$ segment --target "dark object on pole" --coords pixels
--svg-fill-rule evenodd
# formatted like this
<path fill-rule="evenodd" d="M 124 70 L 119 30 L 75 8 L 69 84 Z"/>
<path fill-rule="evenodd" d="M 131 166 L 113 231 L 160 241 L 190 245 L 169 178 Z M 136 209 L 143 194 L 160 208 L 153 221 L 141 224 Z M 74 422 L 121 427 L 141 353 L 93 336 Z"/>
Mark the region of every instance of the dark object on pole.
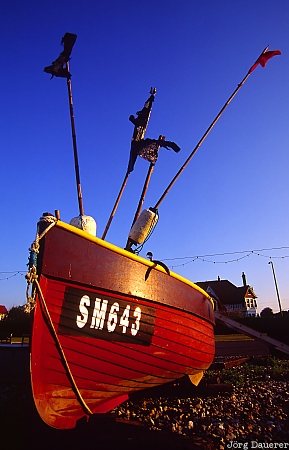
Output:
<path fill-rule="evenodd" d="M 144 140 L 145 133 L 147 129 L 148 124 L 156 92 L 156 88 L 150 88 L 150 96 L 145 103 L 144 107 L 136 113 L 137 117 L 132 115 L 128 118 L 134 125 L 134 130 L 132 138 L 131 145 L 130 156 L 127 170 L 129 173 L 133 171 L 136 160 L 138 155 L 139 147 L 138 143 Z"/>
<path fill-rule="evenodd" d="M 180 147 L 175 143 L 171 141 L 166 141 L 164 136 L 161 135 L 158 139 L 152 139 L 148 138 L 137 141 L 134 142 L 135 151 L 137 155 L 150 162 L 154 164 L 156 163 L 158 156 L 158 151 L 160 147 L 173 150 L 176 152 L 180 152 Z"/>
<path fill-rule="evenodd" d="M 160 144 L 156 145 L 154 145 L 154 148 L 152 153 L 150 153 L 150 160 L 149 157 L 144 158 L 150 161 L 151 161 L 149 167 L 146 178 L 144 183 L 142 192 L 139 201 L 135 214 L 131 227 L 133 226 L 140 214 L 143 204 L 147 191 L 148 187 L 154 168 L 154 166 L 157 160 L 158 154 L 158 150 L 160 146 Z M 125 249 L 130 250 L 133 243 L 128 238 L 127 243 Z M 158 141 L 154 142 L 159 142 L 165 137 L 161 136 L 160 136 Z M 146 140 L 153 141 L 149 139 L 145 139 L 144 141 L 148 141 Z"/>
<path fill-rule="evenodd" d="M 269 263 L 267 264 L 271 265 L 272 269 L 273 275 L 275 286 L 277 297 L 278 303 L 279 305 L 280 315 L 283 316 L 283 312 L 282 310 L 280 298 L 279 293 L 277 282 L 275 271 L 273 263 L 273 261 L 269 261 Z"/>
<path fill-rule="evenodd" d="M 72 94 L 71 75 L 69 69 L 69 62 L 70 56 L 72 49 L 78 35 L 70 33 L 66 33 L 63 37 L 61 42 L 64 46 L 64 50 L 60 54 L 58 58 L 52 63 L 52 65 L 44 68 L 44 71 L 51 74 L 53 76 L 66 78 L 67 82 L 68 95 L 70 116 L 72 136 L 74 159 L 76 181 L 79 210 L 80 215 L 84 215 L 83 201 L 82 196 L 82 192 L 80 178 L 80 172 L 79 168 L 78 155 L 75 125 L 73 105 Z"/>
<path fill-rule="evenodd" d="M 134 170 L 134 166 L 138 155 L 151 163 L 147 173 L 142 192 L 132 225 L 134 224 L 139 215 L 147 190 L 153 170 L 153 169 L 158 157 L 158 151 L 160 147 L 171 149 L 176 152 L 180 152 L 180 147 L 175 143 L 171 141 L 166 141 L 162 135 L 157 139 L 144 138 L 148 124 L 156 92 L 156 88 L 150 88 L 150 96 L 145 103 L 143 108 L 136 113 L 136 117 L 132 115 L 128 118 L 134 125 L 134 129 L 131 144 L 130 155 L 127 170 L 118 195 L 111 213 L 101 239 L 105 239 L 108 230 L 115 214 L 128 179 L 129 174 Z M 127 244 L 126 248 L 130 248 L 131 245 Z"/>
<path fill-rule="evenodd" d="M 164 136 L 160 135 L 158 139 L 151 139 L 147 138 L 137 142 L 138 146 L 138 155 L 142 157 L 150 162 L 150 164 L 139 201 L 131 227 L 132 227 L 140 215 L 141 211 L 147 191 L 150 180 L 158 157 L 158 151 L 161 146 L 167 149 L 171 148 L 176 152 L 180 152 L 180 147 L 172 141 L 166 141 Z M 133 243 L 128 238 L 127 243 L 125 249 L 130 250 Z"/>
<path fill-rule="evenodd" d="M 128 165 L 127 170 L 117 197 L 104 231 L 101 239 L 105 239 L 108 231 L 117 209 L 127 183 L 129 175 L 133 170 L 138 154 L 136 143 L 141 140 L 143 140 L 147 128 L 154 99 L 156 92 L 156 88 L 150 88 L 150 96 L 146 102 L 142 110 L 137 112 L 137 118 L 132 115 L 128 118 L 134 125 L 134 129 L 131 144 L 130 156 Z"/>
<path fill-rule="evenodd" d="M 253 66 L 249 70 L 245 76 L 228 99 L 215 118 L 205 132 L 189 156 L 185 162 L 171 181 L 166 189 L 153 208 L 157 209 L 164 199 L 174 184 L 202 144 L 225 110 L 230 103 L 247 80 L 255 68 L 260 64 L 264 67 L 268 59 L 275 55 L 278 55 L 282 52 L 278 51 L 274 51 L 268 52 L 268 47 L 263 50 Z"/>
<path fill-rule="evenodd" d="M 51 74 L 52 76 L 61 77 L 67 78 L 71 76 L 67 63 L 69 62 L 72 49 L 75 43 L 77 36 L 76 34 L 66 33 L 61 40 L 61 45 L 63 43 L 64 49 L 55 61 L 53 61 L 51 65 L 44 68 L 44 71 Z"/>
<path fill-rule="evenodd" d="M 160 135 L 158 139 L 150 139 L 148 138 L 138 142 L 139 148 L 138 155 L 150 162 L 150 164 L 144 184 L 141 196 L 139 202 L 132 225 L 132 227 L 139 216 L 144 200 L 148 187 L 152 173 L 158 157 L 158 152 L 160 147 L 163 147 L 167 149 L 171 148 L 176 152 L 180 152 L 180 147 L 172 141 L 166 141 L 164 135 Z"/>
<path fill-rule="evenodd" d="M 138 155 L 145 159 L 151 163 L 149 168 L 140 199 L 138 206 L 132 225 L 132 227 L 139 216 L 141 209 L 147 190 L 153 170 L 154 166 L 156 163 L 158 157 L 158 153 L 160 146 L 167 149 L 171 148 L 176 152 L 180 152 L 180 147 L 175 143 L 171 141 L 166 141 L 164 135 L 160 135 L 158 139 L 151 139 L 147 138 L 137 142 L 138 146 Z"/>

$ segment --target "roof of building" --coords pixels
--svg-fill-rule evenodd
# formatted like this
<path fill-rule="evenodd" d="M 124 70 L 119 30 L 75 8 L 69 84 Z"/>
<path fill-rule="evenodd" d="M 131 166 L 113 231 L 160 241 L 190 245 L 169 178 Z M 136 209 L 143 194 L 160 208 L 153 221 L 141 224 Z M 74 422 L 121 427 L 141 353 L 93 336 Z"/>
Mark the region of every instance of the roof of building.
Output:
<path fill-rule="evenodd" d="M 0 305 L 0 314 L 8 314 L 8 310 L 7 309 L 4 305 Z"/>
<path fill-rule="evenodd" d="M 234 284 L 227 280 L 219 280 L 214 280 L 195 283 L 200 287 L 218 300 L 224 305 L 233 304 L 239 304 L 244 303 L 244 299 L 249 295 L 253 297 L 253 298 L 257 298 L 251 286 L 246 285 L 239 287 L 235 286 Z"/>

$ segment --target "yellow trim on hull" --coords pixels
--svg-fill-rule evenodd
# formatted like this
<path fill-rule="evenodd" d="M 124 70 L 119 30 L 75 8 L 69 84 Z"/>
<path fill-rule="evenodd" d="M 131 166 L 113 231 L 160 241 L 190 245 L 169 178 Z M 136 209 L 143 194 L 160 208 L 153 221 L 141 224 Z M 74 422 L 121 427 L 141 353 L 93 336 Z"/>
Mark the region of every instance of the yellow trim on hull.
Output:
<path fill-rule="evenodd" d="M 142 263 L 149 267 L 154 266 L 154 263 L 144 258 L 110 243 L 92 235 L 82 230 L 59 220 L 56 222 L 56 226 L 78 235 L 86 239 L 112 251 L 119 254 L 129 258 L 132 260 Z M 214 303 L 212 298 L 202 289 L 197 285 L 189 280 L 174 272 L 170 271 L 170 276 L 192 287 L 204 295 L 212 304 L 214 309 Z M 159 265 L 156 265 L 156 270 L 166 273 L 165 269 Z"/>

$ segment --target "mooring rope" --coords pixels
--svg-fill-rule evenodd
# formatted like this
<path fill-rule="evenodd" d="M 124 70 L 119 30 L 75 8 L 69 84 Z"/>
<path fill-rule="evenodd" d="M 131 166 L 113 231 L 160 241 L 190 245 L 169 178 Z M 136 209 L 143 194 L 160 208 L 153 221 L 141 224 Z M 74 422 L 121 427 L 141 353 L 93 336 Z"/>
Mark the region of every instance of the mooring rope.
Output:
<path fill-rule="evenodd" d="M 39 252 L 40 241 L 57 222 L 57 218 L 48 214 L 42 216 L 40 221 L 48 223 L 50 224 L 39 234 L 37 229 L 36 237 L 30 248 L 30 252 L 29 263 L 28 262 L 29 269 L 26 275 L 27 285 L 26 295 L 27 301 L 26 310 L 30 312 L 34 309 L 37 290 L 39 295 L 41 305 L 45 320 L 51 335 L 55 342 L 60 357 L 73 391 L 85 414 L 94 415 L 83 398 L 72 373 L 64 351 L 59 339 L 51 317 L 40 285 L 38 280 L 37 267 L 37 256 Z M 32 287 L 32 292 L 29 296 L 29 290 L 30 284 Z"/>
<path fill-rule="evenodd" d="M 64 351 L 59 339 L 51 317 L 48 308 L 42 291 L 39 283 L 37 279 L 35 279 L 34 282 L 38 290 L 39 296 L 41 300 L 41 305 L 44 311 L 47 322 L 46 322 L 49 328 L 50 332 L 56 343 L 56 346 L 61 358 L 64 367 L 67 375 L 71 384 L 72 389 L 75 394 L 78 401 L 86 414 L 93 415 L 93 413 L 88 406 L 83 398 L 72 373 Z"/>
<path fill-rule="evenodd" d="M 40 241 L 57 222 L 57 218 L 50 214 L 46 213 L 41 217 L 40 221 L 45 223 L 49 223 L 39 236 L 39 228 L 39 223 L 38 225 L 35 239 L 32 243 L 30 248 L 30 252 L 28 264 L 28 271 L 25 277 L 27 281 L 26 296 L 26 300 L 27 302 L 25 306 L 25 312 L 30 313 L 35 307 L 35 297 L 36 293 L 35 291 L 35 287 L 33 283 L 37 278 L 37 257 L 39 253 Z M 29 291 L 30 285 L 32 286 L 31 295 L 29 295 Z"/>

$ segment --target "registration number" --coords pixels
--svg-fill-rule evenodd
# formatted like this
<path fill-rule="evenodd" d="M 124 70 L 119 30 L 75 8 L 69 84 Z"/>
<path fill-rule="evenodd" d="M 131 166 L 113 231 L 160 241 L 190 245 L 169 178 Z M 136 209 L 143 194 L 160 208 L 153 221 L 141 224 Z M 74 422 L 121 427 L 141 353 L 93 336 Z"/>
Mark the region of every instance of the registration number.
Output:
<path fill-rule="evenodd" d="M 83 328 L 89 321 L 91 329 L 103 330 L 105 327 L 109 333 L 115 332 L 118 327 L 123 334 L 128 333 L 135 336 L 139 333 L 142 313 L 141 307 L 137 306 L 133 308 L 128 303 L 122 312 L 119 302 L 115 301 L 110 307 L 108 300 L 97 297 L 94 299 L 93 312 L 91 318 L 89 316 L 89 308 L 91 305 L 91 297 L 85 294 L 80 300 L 79 309 L 80 314 L 76 318 L 76 327 Z"/>
<path fill-rule="evenodd" d="M 134 299 L 128 299 L 109 296 L 98 292 L 94 292 L 70 287 L 65 290 L 64 300 L 59 323 L 59 334 L 65 334 L 86 336 L 108 340 L 134 342 L 144 345 L 148 345 L 151 341 L 154 328 L 155 308 L 145 305 Z"/>

